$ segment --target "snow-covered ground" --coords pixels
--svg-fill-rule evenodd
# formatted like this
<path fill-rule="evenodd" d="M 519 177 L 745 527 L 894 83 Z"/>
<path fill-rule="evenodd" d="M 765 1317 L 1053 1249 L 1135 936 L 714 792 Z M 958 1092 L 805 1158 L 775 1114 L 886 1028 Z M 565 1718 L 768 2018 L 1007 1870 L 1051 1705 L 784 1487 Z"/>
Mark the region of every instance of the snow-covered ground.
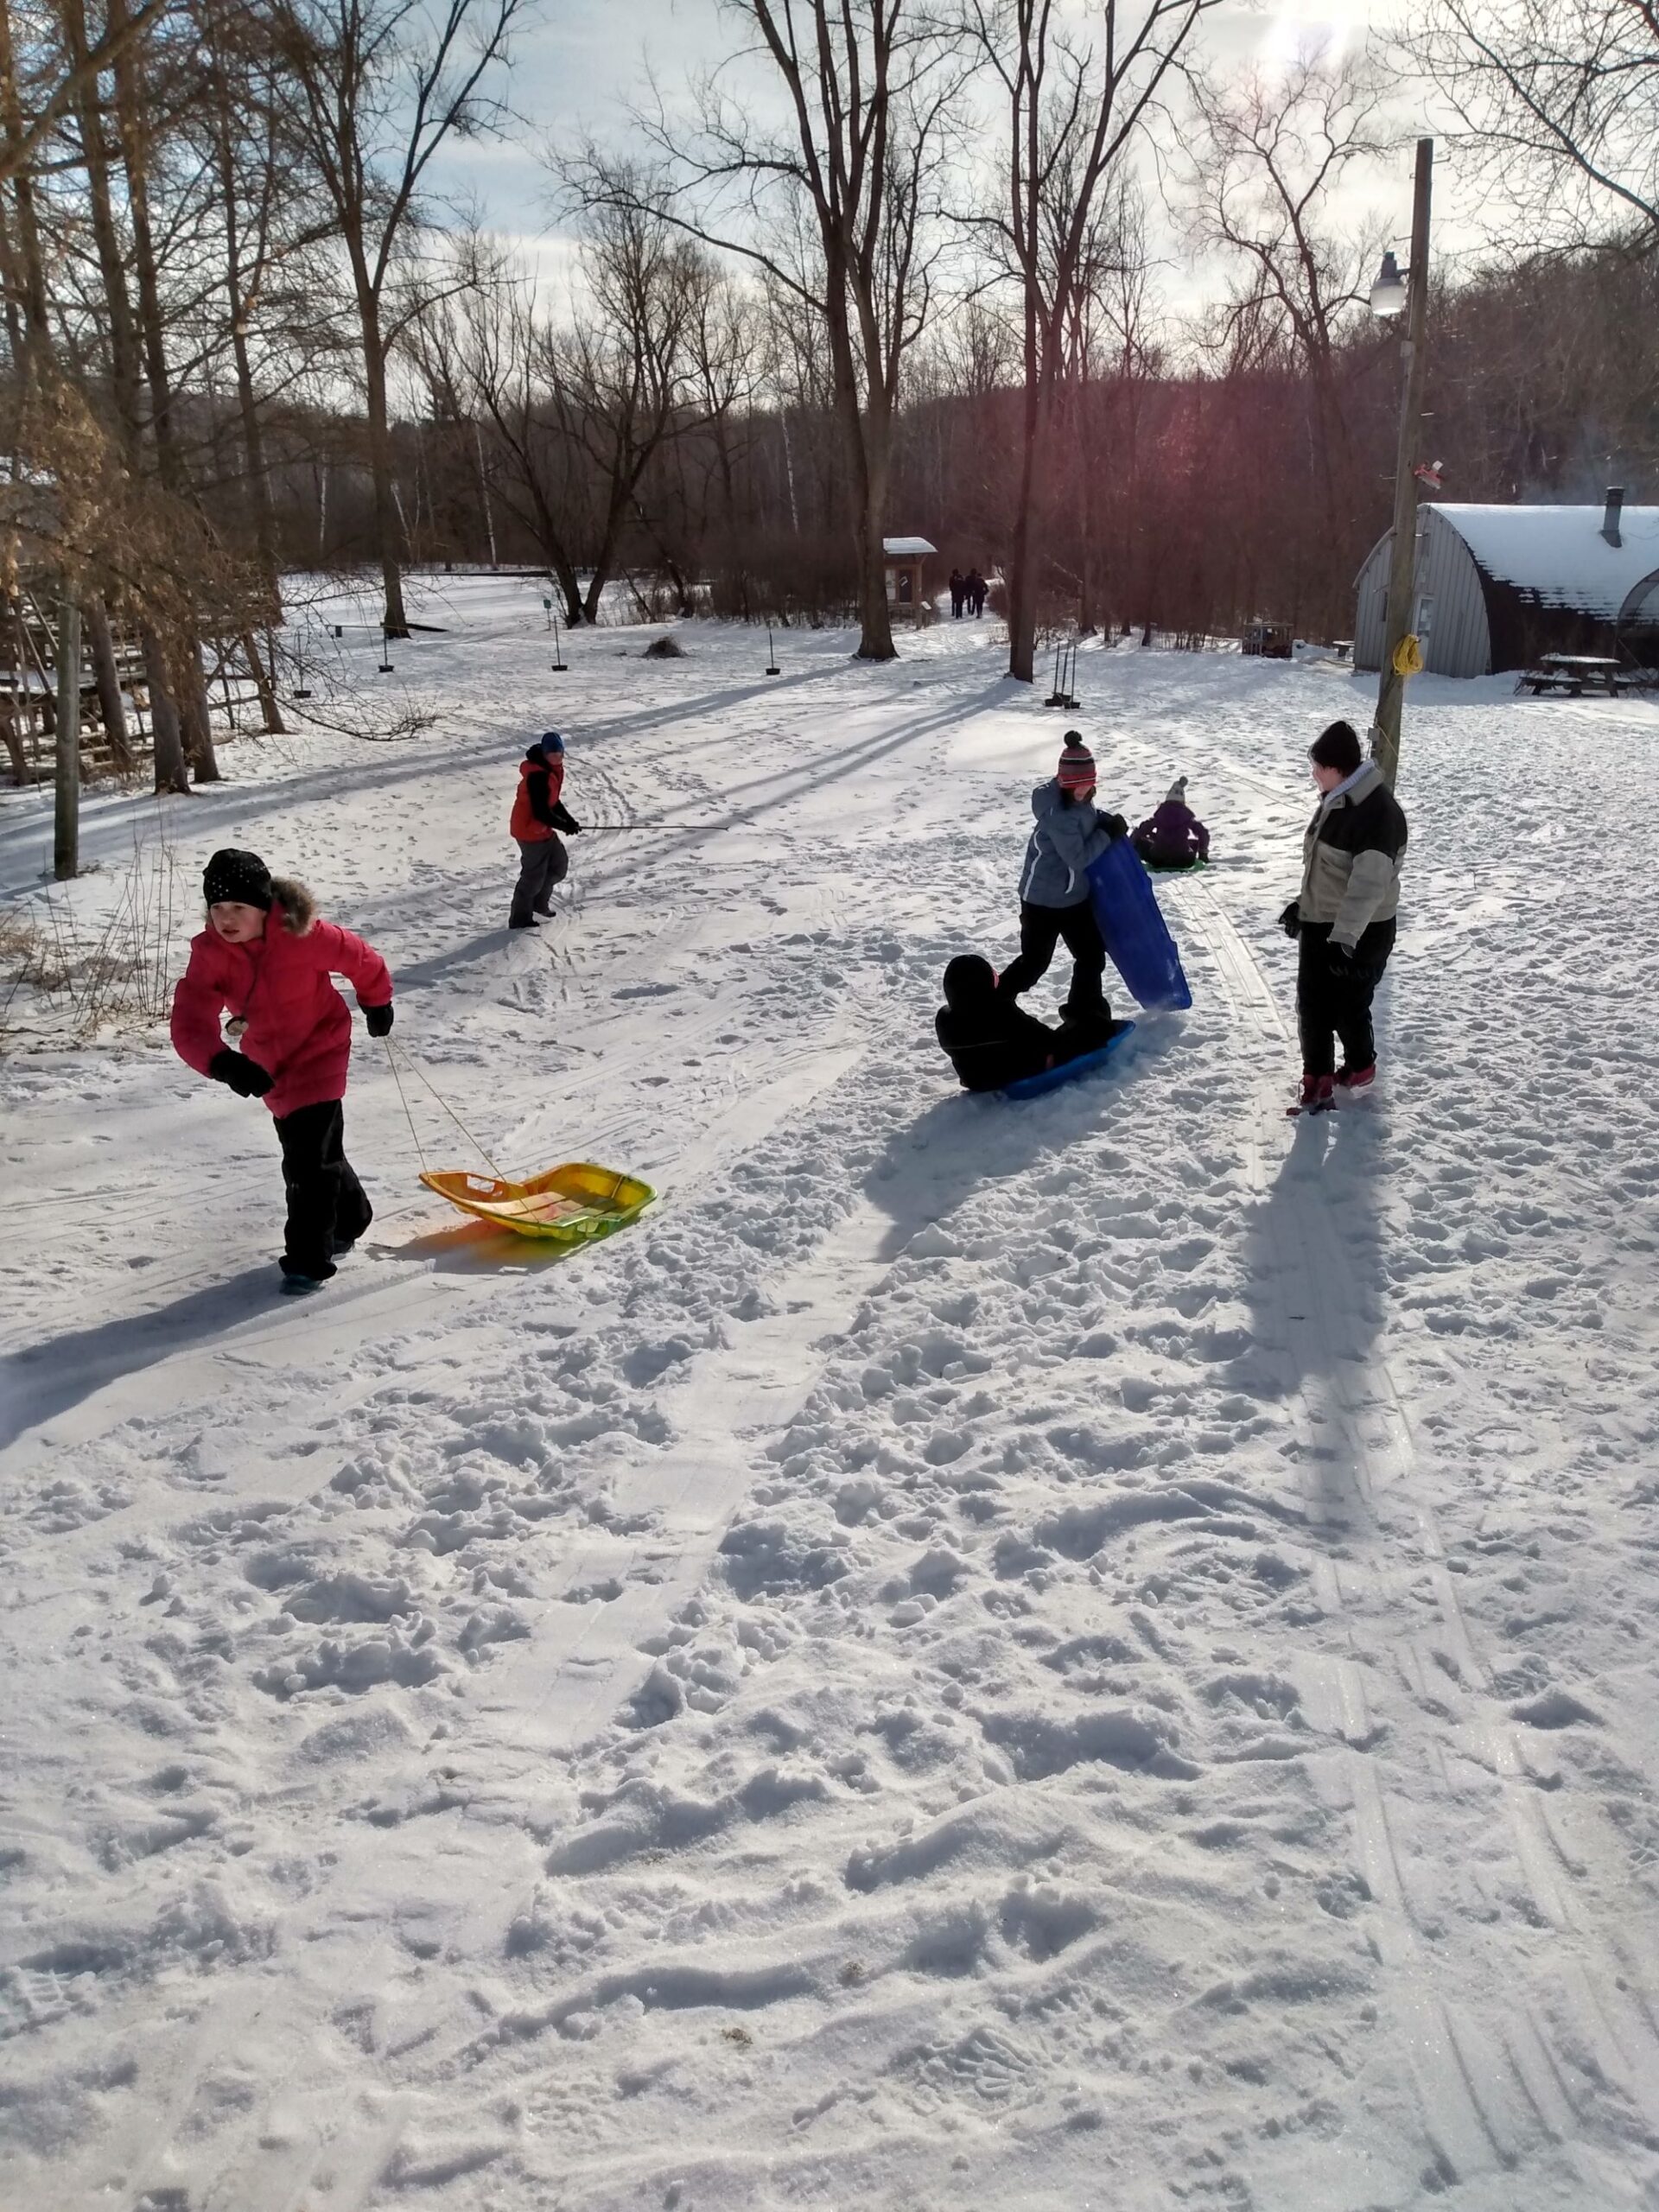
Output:
<path fill-rule="evenodd" d="M 1311 735 L 1367 700 L 1346 677 L 1230 658 L 1084 652 L 1078 682 L 1109 802 L 1137 817 L 1185 770 L 1220 864 L 1166 893 L 1196 991 L 1189 1015 L 1147 1019 L 1109 1076 L 1019 1108 L 959 1096 L 931 1039 L 940 968 L 959 949 L 1008 956 L 1030 783 L 1050 769 L 1062 720 L 1001 679 L 991 626 L 940 626 L 883 670 L 852 664 L 846 635 L 785 635 L 775 681 L 753 633 L 693 625 L 680 663 L 641 663 L 642 632 L 577 637 L 554 677 L 534 585 L 429 590 L 393 678 L 354 633 L 343 659 L 437 720 L 392 745 L 327 734 L 226 748 L 227 784 L 186 801 L 90 798 L 79 912 L 117 898 L 137 836 L 190 880 L 217 843 L 251 845 L 390 959 L 402 1042 L 496 1160 L 520 1168 L 587 1157 L 646 1174 L 663 1195 L 640 1225 L 569 1262 L 465 1224 L 425 1192 L 385 1057 L 359 1033 L 347 1135 L 379 1221 L 324 1296 L 274 1297 L 281 1191 L 265 1114 L 187 1073 L 155 1030 L 0 1062 L 3 1173 L 0 2197 L 35 2212 L 333 2212 L 410 2203 L 447 2212 L 847 2212 L 1612 2209 L 1659 2204 L 1659 1327 L 1655 1326 L 1659 714 L 1631 702 L 1516 702 L 1503 684 L 1413 687 L 1402 785 L 1414 841 L 1376 1096 L 1324 1121 L 1287 1124 L 1292 953 L 1273 919 L 1295 886 Z M 550 721 L 569 734 L 574 863 L 555 925 L 509 941 L 505 818 L 520 742 Z M 0 804 L 0 881 L 33 896 L 50 848 L 48 794 Z M 473 1164 L 418 1084 L 409 1100 L 434 1163 Z"/>

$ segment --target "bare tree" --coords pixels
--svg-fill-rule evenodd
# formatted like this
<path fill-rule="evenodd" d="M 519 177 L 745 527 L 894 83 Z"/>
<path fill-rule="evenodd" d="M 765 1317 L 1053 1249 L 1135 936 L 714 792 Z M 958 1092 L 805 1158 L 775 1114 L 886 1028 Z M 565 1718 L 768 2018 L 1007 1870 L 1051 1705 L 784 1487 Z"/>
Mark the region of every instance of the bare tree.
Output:
<path fill-rule="evenodd" d="M 1543 247 L 1573 247 L 1618 237 L 1644 253 L 1659 249 L 1659 8 L 1653 0 L 1431 0 L 1421 28 L 1408 41 L 1409 53 L 1435 83 L 1461 125 L 1459 149 L 1482 195 L 1503 209 L 1503 242 L 1512 251 L 1517 236 L 1525 241 L 1520 258 Z"/>
<path fill-rule="evenodd" d="M 295 124 L 327 192 L 349 272 L 360 340 L 376 531 L 385 590 L 385 623 L 391 636 L 407 635 L 399 548 L 402 528 L 394 492 L 387 383 L 388 356 L 397 334 L 397 319 L 388 313 L 390 284 L 420 222 L 420 195 L 435 156 L 451 136 L 473 135 L 499 119 L 499 106 L 484 93 L 485 80 L 506 52 L 510 33 L 524 0 L 268 0 L 280 38 Z"/>
<path fill-rule="evenodd" d="M 1305 370 L 1312 391 L 1315 456 L 1327 549 L 1343 544 L 1352 459 L 1344 392 L 1357 362 L 1340 346 L 1344 321 L 1365 297 L 1384 230 L 1373 219 L 1343 227 L 1333 218 L 1332 199 L 1353 172 L 1388 154 L 1396 142 L 1385 112 L 1386 87 L 1379 71 L 1362 58 L 1328 58 L 1319 51 L 1303 51 L 1288 67 L 1268 74 L 1255 69 L 1226 80 L 1194 73 L 1195 126 L 1185 137 L 1188 159 L 1184 184 L 1190 235 L 1200 250 L 1221 252 L 1239 272 L 1207 317 L 1209 348 L 1234 371 L 1262 369 L 1288 353 Z"/>
<path fill-rule="evenodd" d="M 1039 544 L 1058 391 L 1077 302 L 1089 289 L 1096 263 L 1103 199 L 1149 112 L 1182 60 L 1199 22 L 1220 0 L 1105 0 L 1088 11 L 1089 37 L 1070 30 L 1061 0 L 966 0 L 966 24 L 999 92 L 1004 118 L 1000 200 L 975 225 L 1001 273 L 1017 287 L 1020 308 L 1024 389 L 1020 469 L 1008 568 L 1009 672 L 1022 682 L 1033 679 L 1039 577 L 1033 543 Z"/>
<path fill-rule="evenodd" d="M 724 247 L 764 269 L 775 286 L 796 297 L 821 326 L 830 360 L 835 404 L 854 485 L 861 619 L 859 658 L 883 660 L 895 657 L 886 594 L 883 534 L 902 364 L 929 320 L 936 247 L 931 235 L 931 194 L 944 153 L 944 127 L 958 86 L 950 43 L 920 0 L 725 0 L 729 13 L 756 35 L 753 54 L 770 64 L 785 112 L 774 129 L 713 79 L 702 88 L 696 128 L 689 145 L 664 117 L 651 130 L 669 166 L 665 213 L 700 240 Z M 615 198 L 615 180 L 590 161 L 582 181 L 590 197 Z"/>

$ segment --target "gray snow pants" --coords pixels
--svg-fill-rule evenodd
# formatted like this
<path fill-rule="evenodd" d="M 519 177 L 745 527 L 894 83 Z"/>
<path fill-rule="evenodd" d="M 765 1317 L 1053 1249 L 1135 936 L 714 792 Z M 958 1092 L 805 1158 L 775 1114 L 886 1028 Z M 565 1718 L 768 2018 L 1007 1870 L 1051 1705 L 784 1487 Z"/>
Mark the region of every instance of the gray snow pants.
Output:
<path fill-rule="evenodd" d="M 513 891 L 509 925 L 517 928 L 531 925 L 533 913 L 550 913 L 550 895 L 552 888 L 565 878 L 569 864 L 568 849 L 556 834 L 541 840 L 516 840 L 521 854 L 520 873 Z"/>

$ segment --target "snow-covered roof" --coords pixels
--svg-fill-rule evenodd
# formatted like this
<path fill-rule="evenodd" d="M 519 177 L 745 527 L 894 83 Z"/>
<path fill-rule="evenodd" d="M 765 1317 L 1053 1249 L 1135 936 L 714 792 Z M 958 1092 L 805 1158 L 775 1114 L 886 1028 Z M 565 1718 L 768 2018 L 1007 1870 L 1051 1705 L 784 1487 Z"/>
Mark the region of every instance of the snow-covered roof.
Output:
<path fill-rule="evenodd" d="M 912 558 L 931 555 L 937 552 L 937 548 L 925 538 L 918 537 L 895 537 L 883 538 L 884 552 L 890 558 Z"/>
<path fill-rule="evenodd" d="M 1491 578 L 1536 596 L 1544 604 L 1614 620 L 1632 587 L 1659 565 L 1659 506 L 1624 506 L 1618 520 L 1621 545 L 1613 547 L 1601 536 L 1605 512 L 1603 504 L 1550 506 L 1434 503 L 1433 510 L 1461 537 L 1482 569 Z"/>

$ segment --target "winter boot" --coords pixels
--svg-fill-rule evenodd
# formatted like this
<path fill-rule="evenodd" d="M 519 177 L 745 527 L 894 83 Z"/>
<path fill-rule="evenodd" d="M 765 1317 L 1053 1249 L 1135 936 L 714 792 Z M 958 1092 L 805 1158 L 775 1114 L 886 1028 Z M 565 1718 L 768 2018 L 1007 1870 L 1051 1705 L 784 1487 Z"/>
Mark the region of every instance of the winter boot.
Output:
<path fill-rule="evenodd" d="M 293 1296 L 307 1295 L 321 1290 L 324 1287 L 321 1280 L 304 1274 L 284 1273 L 280 1287 L 283 1294 Z"/>
<path fill-rule="evenodd" d="M 1303 1074 L 1298 1102 L 1287 1110 L 1291 1116 L 1306 1114 L 1315 1114 L 1331 1111 L 1335 1104 L 1334 1077 L 1329 1075 Z"/>
<path fill-rule="evenodd" d="M 1333 1082 L 1338 1087 L 1351 1091 L 1367 1088 L 1374 1083 L 1377 1071 L 1374 1063 L 1362 1068 L 1352 1068 L 1345 1064 L 1338 1069 Z"/>

